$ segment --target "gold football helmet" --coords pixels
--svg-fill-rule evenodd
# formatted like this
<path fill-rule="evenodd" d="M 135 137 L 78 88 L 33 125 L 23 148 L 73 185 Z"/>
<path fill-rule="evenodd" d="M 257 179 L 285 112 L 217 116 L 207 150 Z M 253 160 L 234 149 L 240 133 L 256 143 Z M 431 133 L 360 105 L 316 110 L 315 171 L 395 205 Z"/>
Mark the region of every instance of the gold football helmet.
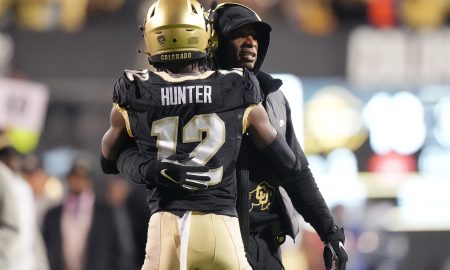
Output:
<path fill-rule="evenodd" d="M 149 58 L 151 63 L 161 63 L 173 61 L 198 59 L 206 57 L 207 53 L 208 45 L 211 35 L 211 27 L 207 19 L 203 8 L 201 4 L 195 0 L 157 0 L 149 9 L 142 28 Z"/>

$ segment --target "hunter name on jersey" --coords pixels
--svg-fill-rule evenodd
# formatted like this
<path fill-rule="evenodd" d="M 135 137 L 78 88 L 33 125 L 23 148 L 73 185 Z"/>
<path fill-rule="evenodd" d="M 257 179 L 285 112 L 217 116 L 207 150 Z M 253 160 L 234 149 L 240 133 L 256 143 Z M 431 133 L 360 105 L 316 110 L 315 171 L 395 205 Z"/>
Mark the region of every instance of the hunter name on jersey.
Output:
<path fill-rule="evenodd" d="M 208 103 L 212 103 L 211 92 L 212 94 L 212 87 L 209 85 L 193 85 L 189 86 L 181 86 L 161 87 L 161 103 L 163 106 L 172 105 L 191 104 L 195 103 L 197 104 Z"/>

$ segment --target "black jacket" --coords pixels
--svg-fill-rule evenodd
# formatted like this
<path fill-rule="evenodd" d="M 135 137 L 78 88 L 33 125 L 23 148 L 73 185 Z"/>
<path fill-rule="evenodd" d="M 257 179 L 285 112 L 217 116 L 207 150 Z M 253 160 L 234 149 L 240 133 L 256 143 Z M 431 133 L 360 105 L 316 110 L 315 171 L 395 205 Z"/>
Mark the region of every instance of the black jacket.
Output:
<path fill-rule="evenodd" d="M 88 234 L 85 251 L 85 261 L 84 270 L 104 270 L 119 269 L 119 247 L 118 232 L 115 223 L 112 208 L 104 202 L 96 200 L 94 204 L 92 224 Z M 64 269 L 64 262 L 62 250 L 63 249 L 61 225 L 63 210 L 63 205 L 58 205 L 47 212 L 44 220 L 43 231 L 43 235 L 47 249 L 47 253 L 51 270 L 59 270 Z M 78 234 L 75 230 L 73 233 Z"/>
<path fill-rule="evenodd" d="M 245 25 L 253 25 L 258 33 L 258 55 L 253 71 L 257 76 L 264 99 L 263 103 L 272 124 L 282 136 L 286 138 L 287 143 L 300 160 L 302 166 L 301 181 L 291 182 L 283 186 L 278 185 L 278 174 L 274 169 L 270 170 L 265 169 L 263 178 L 268 178 L 275 191 L 273 204 L 280 206 L 278 215 L 281 226 L 274 226 L 278 231 L 274 232 L 274 236 L 289 235 L 294 238 L 299 230 L 299 225 L 294 213 L 294 208 L 315 228 L 322 240 L 326 241 L 326 236 L 336 229 L 332 216 L 317 186 L 313 176 L 309 168 L 307 159 L 297 140 L 294 132 L 289 104 L 279 88 L 282 84 L 281 80 L 275 79 L 265 72 L 260 71 L 269 47 L 271 27 L 260 19 L 256 13 L 250 9 L 238 4 L 225 4 L 216 8 L 212 15 L 214 22 L 214 28 L 217 33 L 219 44 L 216 54 L 215 62 L 218 68 L 226 69 L 233 68 L 231 59 L 236 56 L 230 56 L 231 32 Z M 259 179 L 252 179 L 254 174 L 248 168 L 257 171 L 267 168 L 272 168 L 270 162 L 262 155 L 258 153 L 257 147 L 252 147 L 250 140 L 247 144 L 243 144 L 238 173 L 238 181 L 240 185 L 241 192 L 238 204 L 240 216 L 241 229 L 246 235 L 246 229 L 251 231 L 256 228 L 248 228 L 248 221 L 246 216 L 249 208 L 248 201 L 241 199 L 249 197 L 246 192 L 248 188 L 247 177 L 250 182 L 255 182 Z"/>
<path fill-rule="evenodd" d="M 302 167 L 301 174 L 301 181 L 292 182 L 290 181 L 282 186 L 278 184 L 280 182 L 279 175 L 274 169 L 264 171 L 264 173 L 269 174 L 269 183 L 275 187 L 274 204 L 282 205 L 284 207 L 279 207 L 279 220 L 281 227 L 273 226 L 280 231 L 274 232 L 274 236 L 287 235 L 295 238 L 299 231 L 299 225 L 295 210 L 308 222 L 313 226 L 323 241 L 325 241 L 327 234 L 332 233 L 335 228 L 334 222 L 328 207 L 319 190 L 309 167 L 307 159 L 296 137 L 293 126 L 289 104 L 287 100 L 279 88 L 282 84 L 281 80 L 272 78 L 269 74 L 260 71 L 257 75 L 261 90 L 265 97 L 263 103 L 272 124 L 279 134 L 283 136 L 292 150 L 299 159 Z M 258 153 L 260 151 L 255 147 L 251 147 L 252 143 L 248 141 L 248 162 L 251 168 L 271 168 L 269 160 L 262 155 Z M 252 174 L 250 170 L 249 177 L 249 181 L 252 182 L 258 181 L 258 179 L 252 179 Z M 247 170 L 244 166 L 240 170 Z M 246 173 L 241 171 L 241 174 L 246 175 Z M 251 233 L 254 228 L 250 228 Z"/>

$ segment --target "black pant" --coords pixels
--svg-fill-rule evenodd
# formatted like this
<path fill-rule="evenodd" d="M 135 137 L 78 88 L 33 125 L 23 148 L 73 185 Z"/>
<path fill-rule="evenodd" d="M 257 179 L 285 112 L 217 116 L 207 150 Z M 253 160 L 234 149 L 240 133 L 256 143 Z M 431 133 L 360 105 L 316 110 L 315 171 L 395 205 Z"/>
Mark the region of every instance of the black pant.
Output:
<path fill-rule="evenodd" d="M 249 262 L 253 269 L 254 270 L 284 270 L 281 259 L 280 249 L 278 245 L 274 244 L 274 242 L 271 238 L 266 240 L 263 239 L 263 235 L 259 234 L 250 234 L 249 239 L 249 243 L 248 250 L 246 254 Z"/>

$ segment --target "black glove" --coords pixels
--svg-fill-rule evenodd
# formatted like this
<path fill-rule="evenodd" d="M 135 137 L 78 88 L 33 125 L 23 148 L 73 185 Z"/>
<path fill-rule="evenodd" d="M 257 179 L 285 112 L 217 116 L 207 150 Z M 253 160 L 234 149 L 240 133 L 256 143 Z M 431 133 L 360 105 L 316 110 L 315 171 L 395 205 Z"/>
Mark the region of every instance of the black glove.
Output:
<path fill-rule="evenodd" d="M 345 236 L 342 228 L 337 228 L 336 225 L 336 230 L 331 234 L 327 236 L 327 241 L 325 244 L 323 255 L 324 256 L 325 266 L 327 270 L 335 269 L 336 270 L 345 270 L 347 261 L 348 260 L 348 256 L 344 247 Z M 334 269 L 333 267 L 334 264 Z"/>
<path fill-rule="evenodd" d="M 208 182 L 211 178 L 205 175 L 195 174 L 198 173 L 209 172 L 209 167 L 205 166 L 190 166 L 182 164 L 194 157 L 187 154 L 175 154 L 160 161 L 157 166 L 157 178 L 158 184 L 171 188 L 188 190 L 193 191 L 201 190 L 208 188 L 207 180 Z"/>

